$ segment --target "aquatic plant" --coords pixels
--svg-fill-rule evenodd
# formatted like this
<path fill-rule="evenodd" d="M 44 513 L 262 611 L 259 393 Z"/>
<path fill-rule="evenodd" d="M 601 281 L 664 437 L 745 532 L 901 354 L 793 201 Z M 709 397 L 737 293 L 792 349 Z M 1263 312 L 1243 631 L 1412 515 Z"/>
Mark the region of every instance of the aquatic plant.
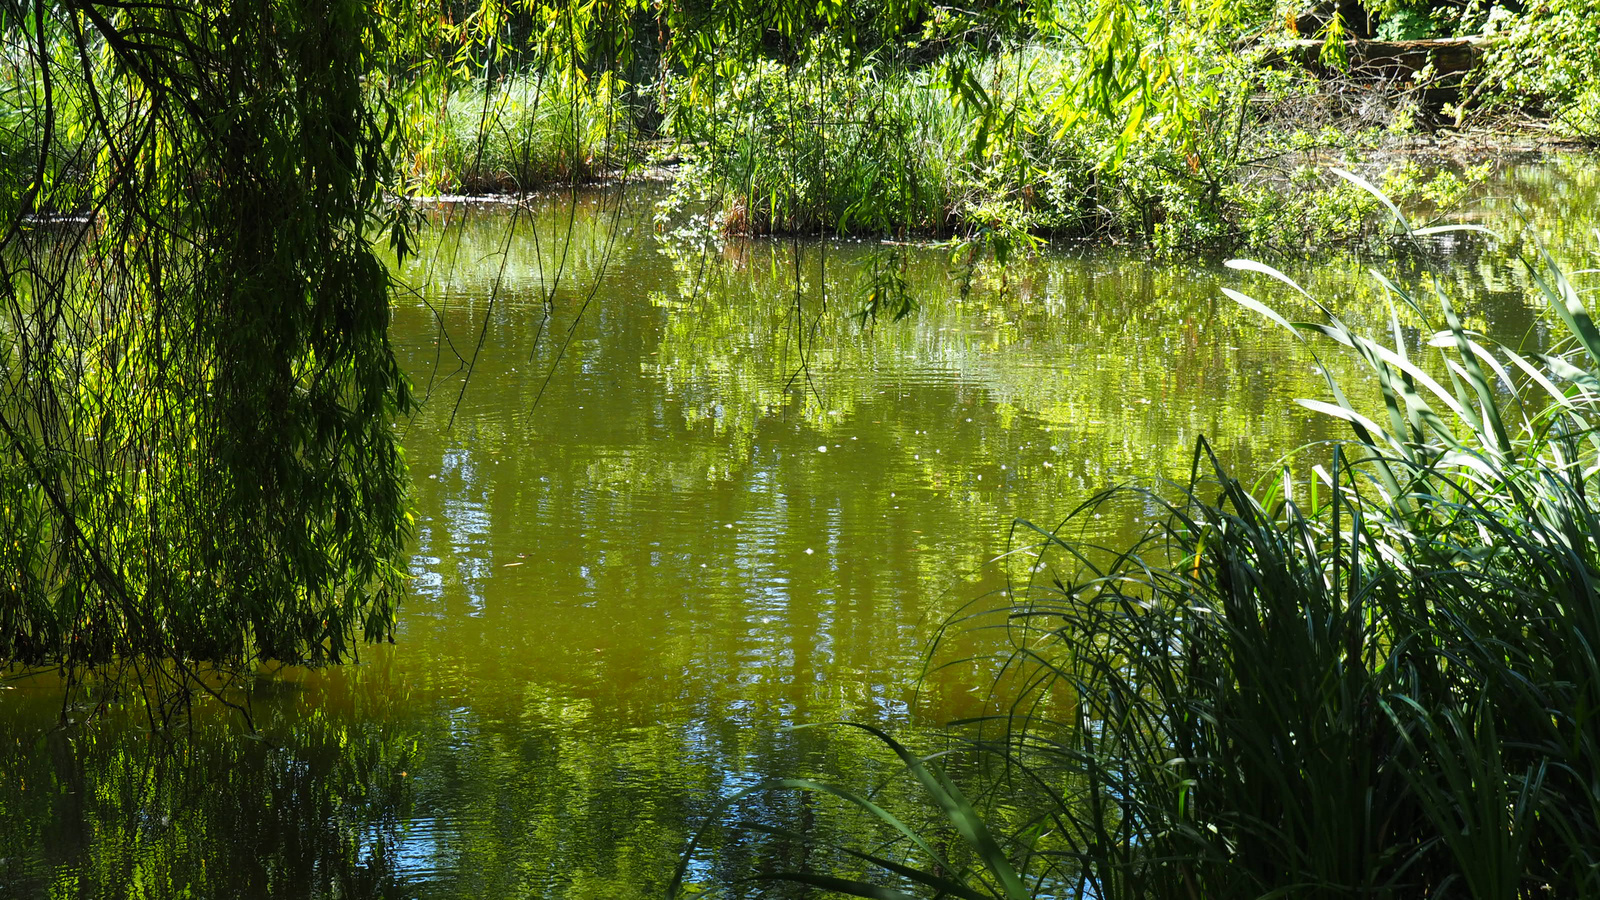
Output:
<path fill-rule="evenodd" d="M 586 181 L 635 163 L 640 155 L 634 145 L 634 111 L 612 73 L 603 71 L 593 76 L 576 67 L 516 73 L 489 84 L 478 78 L 448 92 L 436 114 L 420 121 L 408 140 L 413 148 L 405 154 L 408 180 L 422 192 L 526 192 L 546 186 Z"/>
<path fill-rule="evenodd" d="M 1333 338 L 1366 361 L 1385 399 L 1380 423 L 1352 406 L 1330 377 L 1333 402 L 1301 401 L 1350 423 L 1356 434 L 1298 484 L 1286 469 L 1254 492 L 1226 474 L 1202 448 L 1195 474 L 1140 546 L 1108 553 L 1049 536 L 1038 563 L 1062 553 L 1082 566 L 1064 577 L 1031 579 L 1009 611 L 1023 648 L 1016 661 L 1037 666 L 1034 698 L 1059 690 L 1064 716 L 1045 714 L 1043 704 L 1012 720 L 1006 756 L 1029 773 L 1070 772 L 1083 786 L 1052 810 L 1071 875 L 1103 896 L 1258 896 L 1270 893 L 1514 897 L 1551 889 L 1563 896 L 1591 896 L 1597 888 L 1592 779 L 1600 769 L 1589 709 L 1600 686 L 1594 640 L 1600 603 L 1593 481 L 1597 457 L 1594 378 L 1600 338 L 1569 280 L 1543 255 L 1528 265 L 1569 340 L 1549 354 L 1527 355 L 1466 330 L 1443 293 L 1436 298 L 1442 322 L 1428 343 L 1442 354 L 1431 367 L 1412 358 L 1396 319 L 1388 343 L 1355 333 L 1326 308 L 1327 322 L 1295 327 L 1242 293 L 1234 296 L 1280 325 Z M 1421 303 L 1391 283 L 1394 300 L 1421 314 Z"/>

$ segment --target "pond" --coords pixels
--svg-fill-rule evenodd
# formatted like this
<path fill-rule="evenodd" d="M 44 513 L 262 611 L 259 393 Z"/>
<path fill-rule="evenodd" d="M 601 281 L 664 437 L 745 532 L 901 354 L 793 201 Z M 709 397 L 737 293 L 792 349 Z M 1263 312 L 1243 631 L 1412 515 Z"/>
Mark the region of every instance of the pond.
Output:
<path fill-rule="evenodd" d="M 528 204 L 429 208 L 422 255 L 402 265 L 391 337 L 425 405 L 401 427 L 415 488 L 416 545 L 395 645 L 367 647 L 358 666 L 264 671 L 240 694 L 261 734 L 245 737 L 238 713 L 200 702 L 176 743 L 150 742 L 139 707 L 110 710 L 93 727 L 56 728 L 93 711 L 62 707 L 59 684 L 42 675 L 0 686 L 0 897 L 660 897 L 689 838 L 726 799 L 767 777 L 806 775 L 864 788 L 893 774 L 892 753 L 844 721 L 883 725 L 925 751 L 943 745 L 937 724 L 991 709 L 996 657 L 1009 651 L 1007 633 L 961 616 L 1000 605 L 1006 576 L 1034 538 L 1018 521 L 1051 528 L 1098 491 L 1117 484 L 1185 478 L 1201 435 L 1237 473 L 1268 474 L 1285 454 L 1340 432 L 1292 402 L 1327 395 L 1318 360 L 1287 334 L 1220 294 L 1234 285 L 1305 320 L 1314 310 L 1268 279 L 1215 266 L 1165 265 L 1114 252 L 1056 248 L 1010 267 L 966 266 L 945 248 L 786 240 L 707 243 L 659 238 L 648 188 L 554 195 Z M 1469 241 L 1374 261 L 1340 257 L 1292 272 L 1351 321 L 1383 329 L 1389 309 L 1364 269 L 1376 265 L 1410 284 L 1435 269 L 1469 321 L 1510 343 L 1540 343 L 1543 329 L 1514 260 Z M 1524 216 L 1563 258 L 1583 261 L 1600 176 L 1590 163 L 1572 158 L 1504 168 L 1472 213 L 1503 227 Z M 688 871 L 694 886 L 721 885 L 807 862 L 749 833 L 716 833 Z M 867 823 L 786 793 L 745 794 L 720 818 L 805 827 L 867 842 Z M 1155 509 L 1125 502 L 1084 520 L 1083 534 L 1114 546 L 1132 540 Z M 857 318 L 872 287 L 890 284 L 917 303 L 904 320 Z M 1351 359 L 1318 346 L 1321 361 L 1348 387 L 1362 383 Z"/>

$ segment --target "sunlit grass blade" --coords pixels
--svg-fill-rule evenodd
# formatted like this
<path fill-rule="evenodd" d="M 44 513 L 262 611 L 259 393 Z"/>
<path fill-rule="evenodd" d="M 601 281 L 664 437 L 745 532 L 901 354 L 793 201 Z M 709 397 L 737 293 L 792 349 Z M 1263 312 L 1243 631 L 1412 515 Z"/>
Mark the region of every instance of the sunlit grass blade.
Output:
<path fill-rule="evenodd" d="M 1448 225 L 1429 226 L 1413 229 L 1411 233 L 1416 237 L 1433 236 L 1460 233 L 1476 233 L 1498 239 L 1500 236 L 1498 232 L 1486 226 L 1473 224 L 1452 224 Z"/>
<path fill-rule="evenodd" d="M 1335 167 L 1329 170 L 1337 176 L 1349 182 L 1375 198 L 1388 210 L 1395 221 L 1407 235 L 1414 235 L 1415 231 L 1409 220 L 1385 193 L 1365 179 L 1355 173 Z"/>
<path fill-rule="evenodd" d="M 1577 292 L 1541 242 L 1538 246 L 1540 266 L 1536 266 L 1530 261 L 1525 261 L 1526 266 L 1536 285 L 1540 288 L 1549 304 L 1593 362 L 1600 365 L 1600 334 Z"/>
<path fill-rule="evenodd" d="M 1224 294 L 1242 306 L 1265 317 L 1279 325 L 1299 339 L 1304 340 L 1297 328 L 1271 308 L 1240 292 L 1225 287 L 1221 289 Z"/>

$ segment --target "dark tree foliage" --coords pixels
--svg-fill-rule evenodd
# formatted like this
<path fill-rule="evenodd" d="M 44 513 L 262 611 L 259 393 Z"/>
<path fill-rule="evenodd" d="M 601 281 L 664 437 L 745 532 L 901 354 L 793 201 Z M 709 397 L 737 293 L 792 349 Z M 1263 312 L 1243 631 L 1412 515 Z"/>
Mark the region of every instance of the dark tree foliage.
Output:
<path fill-rule="evenodd" d="M 398 565 L 408 532 L 405 470 L 392 425 L 412 402 L 386 338 L 391 282 L 367 241 L 388 165 L 386 110 L 363 87 L 382 45 L 373 10 L 358 0 L 232 0 L 223 3 L 97 2 L 30 3 L 6 0 L 0 63 L 0 201 L 7 219 L 0 260 L 0 665 L 151 668 L 187 683 L 199 663 L 237 667 L 265 659 L 302 663 L 338 662 L 353 656 L 359 639 L 389 638 L 403 575 Z"/>

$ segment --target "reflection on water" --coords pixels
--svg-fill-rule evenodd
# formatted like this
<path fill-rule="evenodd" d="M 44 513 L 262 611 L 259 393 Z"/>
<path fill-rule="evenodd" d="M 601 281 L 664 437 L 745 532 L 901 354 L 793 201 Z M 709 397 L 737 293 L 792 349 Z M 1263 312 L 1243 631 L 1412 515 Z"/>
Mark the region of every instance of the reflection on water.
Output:
<path fill-rule="evenodd" d="M 722 801 L 771 774 L 813 774 L 866 785 L 894 770 L 869 736 L 847 729 L 785 730 L 786 725 L 849 720 L 911 728 L 980 711 L 992 681 L 982 666 L 937 663 L 1005 649 L 1003 632 L 957 633 L 931 661 L 927 644 L 942 623 L 1000 587 L 1015 519 L 1054 524 L 1094 491 L 1131 479 L 1183 478 L 1202 434 L 1240 471 L 1256 471 L 1331 432 L 1290 401 L 1324 394 L 1322 375 L 1306 349 L 1220 296 L 1219 284 L 1238 285 L 1304 319 L 1315 312 L 1263 277 L 1063 250 L 1001 270 L 958 271 L 940 248 L 890 248 L 920 309 L 907 321 L 864 328 L 854 319 L 874 245 L 762 242 L 666 247 L 653 236 L 646 196 L 586 195 L 515 211 L 435 210 L 425 258 L 406 263 L 392 336 L 427 405 L 402 428 L 416 488 L 416 544 L 396 647 L 370 647 L 358 667 L 264 673 L 247 697 L 267 741 L 244 739 L 228 711 L 201 703 L 190 735 L 160 754 L 142 736 L 139 709 L 113 710 L 101 728 L 57 731 L 59 684 L 36 677 L 0 689 L 0 897 L 622 897 L 659 895 L 691 830 Z M 1502 223 L 1521 210 L 1567 258 L 1580 259 L 1598 179 L 1592 166 L 1561 160 L 1513 173 L 1491 190 L 1483 215 Z M 1509 342 L 1542 341 L 1541 318 L 1523 304 L 1517 263 L 1469 249 L 1451 254 L 1443 283 L 1472 323 Z M 720 883 L 807 862 L 762 841 L 712 838 L 689 880 Z M 1302 275 L 1351 321 L 1386 329 L 1390 307 L 1348 259 Z M 788 795 L 742 796 L 730 816 L 846 833 L 864 825 Z M 1153 511 L 1124 505 L 1091 522 L 1110 543 L 1129 540 Z M 1414 282 L 1428 260 L 1415 255 L 1379 265 Z M 1344 357 L 1322 354 L 1343 382 L 1357 378 Z"/>

